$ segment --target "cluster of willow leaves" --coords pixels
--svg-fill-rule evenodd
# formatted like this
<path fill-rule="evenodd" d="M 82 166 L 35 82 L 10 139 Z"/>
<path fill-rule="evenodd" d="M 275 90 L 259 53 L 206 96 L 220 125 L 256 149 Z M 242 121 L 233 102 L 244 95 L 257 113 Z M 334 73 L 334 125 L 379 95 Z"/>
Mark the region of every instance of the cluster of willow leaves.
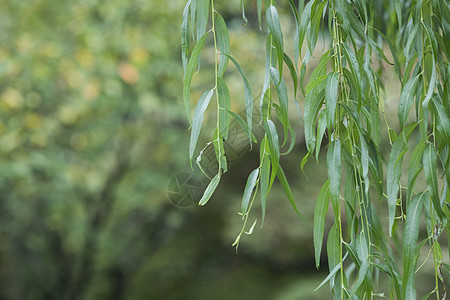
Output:
<path fill-rule="evenodd" d="M 182 14 L 182 59 L 184 68 L 183 100 L 191 126 L 189 158 L 200 162 L 202 151 L 196 147 L 202 125 L 203 116 L 211 101 L 216 102 L 216 126 L 211 138 L 218 162 L 217 174 L 210 181 L 199 204 L 206 205 L 228 167 L 224 144 L 233 118 L 247 134 L 252 145 L 252 120 L 254 106 L 259 106 L 260 120 L 266 135 L 258 142 L 260 165 L 250 173 L 243 193 L 241 213 L 244 225 L 234 244 L 237 247 L 243 232 L 252 231 L 256 217 L 251 214 L 254 201 L 261 201 L 263 223 L 267 196 L 277 177 L 296 213 L 298 210 L 280 162 L 280 155 L 289 155 L 295 142 L 295 134 L 287 114 L 290 109 L 297 109 L 300 92 L 304 96 L 304 110 L 298 116 L 303 121 L 305 141 L 308 153 L 301 162 L 301 169 L 310 158 L 318 159 L 320 150 L 326 151 L 328 178 L 318 194 L 314 213 L 314 248 L 318 268 L 324 239 L 325 218 L 331 201 L 334 223 L 328 233 L 326 242 L 329 274 L 319 287 L 328 282 L 335 299 L 371 299 L 383 295 L 379 291 L 380 278 L 388 279 L 391 299 L 416 299 L 415 273 L 420 271 L 418 255 L 422 247 L 428 247 L 435 271 L 435 284 L 423 298 L 446 296 L 445 279 L 450 268 L 447 254 L 443 255 L 440 244 L 447 239 L 450 225 L 447 221 L 450 216 L 450 103 L 449 102 L 450 7 L 447 1 L 347 1 L 347 0 L 288 1 L 296 27 L 294 36 L 283 36 L 276 0 L 259 0 L 245 5 L 256 5 L 261 34 L 266 34 L 265 73 L 261 76 L 262 88 L 258 103 L 253 103 L 253 93 L 240 65 L 231 52 L 227 24 L 211 0 L 189 0 Z M 213 43 L 214 73 L 209 88 L 199 97 L 191 120 L 190 96 L 192 77 L 198 68 L 205 43 Z M 401 91 L 398 104 L 398 132 L 391 128 L 384 111 L 382 74 L 385 64 L 394 66 Z M 236 67 L 243 78 L 245 110 L 243 119 L 238 112 L 233 112 L 226 80 L 226 69 Z M 305 78 L 306 67 L 312 57 L 320 33 L 327 32 L 329 36 L 329 51 L 324 51 L 317 66 L 308 78 Z M 380 133 L 383 127 L 389 132 L 389 157 L 383 157 L 380 150 Z M 285 39 L 294 40 L 294 56 L 285 53 Z M 419 230 L 424 221 L 428 238 L 419 241 Z M 373 203 L 381 203 L 388 215 L 379 214 Z M 409 158 L 407 175 L 401 166 L 407 152 Z M 289 97 L 295 101 L 297 108 L 289 108 Z M 293 90 L 289 90 L 285 78 L 293 81 Z M 392 243 L 393 236 L 400 236 L 402 243 Z M 407 186 L 400 186 L 401 176 L 407 179 Z M 246 23 L 245 6 L 241 0 L 243 18 Z M 426 184 L 417 184 L 423 178 Z M 385 219 L 388 220 L 387 226 L 382 226 Z"/>

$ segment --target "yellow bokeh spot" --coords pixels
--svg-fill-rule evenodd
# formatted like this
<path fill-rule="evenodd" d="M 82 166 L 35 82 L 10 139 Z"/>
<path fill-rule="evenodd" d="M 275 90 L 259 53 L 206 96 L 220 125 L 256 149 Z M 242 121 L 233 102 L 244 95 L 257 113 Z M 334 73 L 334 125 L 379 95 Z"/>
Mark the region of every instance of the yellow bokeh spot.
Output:
<path fill-rule="evenodd" d="M 40 115 L 33 113 L 29 114 L 27 114 L 24 119 L 24 123 L 25 127 L 29 129 L 34 130 L 38 129 L 41 125 L 42 121 L 42 117 Z"/>
<path fill-rule="evenodd" d="M 18 109 L 22 108 L 23 104 L 23 98 L 21 94 L 18 90 L 12 88 L 8 88 L 1 94 L 1 98 L 6 105 L 8 109 Z"/>
<path fill-rule="evenodd" d="M 148 62 L 149 58 L 149 51 L 142 47 L 137 47 L 132 50 L 129 55 L 130 60 L 133 64 L 142 65 Z"/>
<path fill-rule="evenodd" d="M 77 133 L 75 134 L 73 134 L 70 139 L 70 145 L 73 149 L 78 151 L 81 150 L 85 149 L 88 143 L 87 137 L 83 134 Z"/>

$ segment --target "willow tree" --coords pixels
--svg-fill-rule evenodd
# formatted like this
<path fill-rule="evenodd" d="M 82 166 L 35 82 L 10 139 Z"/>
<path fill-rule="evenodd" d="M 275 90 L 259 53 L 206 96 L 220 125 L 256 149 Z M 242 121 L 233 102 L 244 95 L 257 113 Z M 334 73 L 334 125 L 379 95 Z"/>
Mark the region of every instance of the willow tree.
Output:
<path fill-rule="evenodd" d="M 442 273 L 450 267 L 444 262 L 439 236 L 445 231 L 449 236 L 450 198 L 450 105 L 449 101 L 450 7 L 446 0 L 381 1 L 319 0 L 289 2 L 296 28 L 294 36 L 283 36 L 276 0 L 256 0 L 257 15 L 262 34 L 266 33 L 265 57 L 265 72 L 261 79 L 263 86 L 259 103 L 261 122 L 266 133 L 259 143 L 259 166 L 249 174 L 243 195 L 241 210 L 244 225 L 235 242 L 237 246 L 243 232 L 250 227 L 250 213 L 255 200 L 261 202 L 263 221 L 265 216 L 266 199 L 276 178 L 280 181 L 293 208 L 299 213 L 280 162 L 280 155 L 289 153 L 295 142 L 295 135 L 288 116 L 288 95 L 293 95 L 295 102 L 301 92 L 304 97 L 303 123 L 307 153 L 301 165 L 326 147 L 328 178 L 319 192 L 314 213 L 314 243 L 316 263 L 319 267 L 327 211 L 330 203 L 335 217 L 326 242 L 329 274 L 320 286 L 329 281 L 332 296 L 337 299 L 370 299 L 379 294 L 379 274 L 383 274 L 390 282 L 390 299 L 416 299 L 415 276 L 418 265 L 418 255 L 422 245 L 429 244 L 435 271 L 435 286 L 425 298 L 435 295 L 439 300 L 440 286 L 445 290 Z M 196 152 L 204 112 L 212 100 L 217 103 L 216 126 L 211 141 L 214 147 L 218 164 L 217 172 L 208 185 L 199 203 L 203 206 L 207 203 L 227 169 L 227 158 L 223 141 L 227 141 L 230 122 L 234 118 L 248 135 L 249 143 L 253 142 L 252 132 L 253 98 L 249 84 L 240 65 L 230 52 L 230 42 L 226 23 L 212 0 L 189 0 L 185 6 L 182 19 L 182 58 L 184 69 L 183 100 L 191 126 L 189 161 L 201 160 L 202 151 Z M 198 100 L 191 120 L 190 93 L 192 78 L 207 39 L 212 39 L 214 47 L 214 81 Z M 380 92 L 384 85 L 380 74 L 385 65 L 393 65 L 401 88 L 398 105 L 399 133 L 389 128 Z M 242 76 L 245 102 L 245 118 L 231 111 L 231 102 L 224 72 L 233 64 Z M 329 49 L 323 53 L 317 66 L 305 82 L 306 68 L 312 56 L 320 33 L 329 32 Z M 380 149 L 380 132 L 384 125 L 389 130 L 390 157 L 383 158 Z M 284 44 L 285 39 L 294 39 L 295 51 L 291 58 L 285 53 Z M 403 237 L 402 249 L 393 249 L 392 235 L 401 232 Z M 402 161 L 409 148 L 412 152 L 407 174 L 403 174 Z M 379 215 L 373 203 L 381 200 L 389 215 Z M 422 213 L 428 237 L 419 241 Z M 419 175 L 426 179 L 426 188 L 421 190 L 415 182 Z M 283 73 L 293 79 L 293 91 L 289 91 Z M 388 220 L 388 233 L 382 226 L 381 217 Z M 401 176 L 407 177 L 407 187 L 400 187 Z M 328 139 L 327 147 L 323 146 L 324 139 Z M 306 53 L 301 52 L 305 43 Z M 241 0 L 244 19 L 244 6 Z"/>

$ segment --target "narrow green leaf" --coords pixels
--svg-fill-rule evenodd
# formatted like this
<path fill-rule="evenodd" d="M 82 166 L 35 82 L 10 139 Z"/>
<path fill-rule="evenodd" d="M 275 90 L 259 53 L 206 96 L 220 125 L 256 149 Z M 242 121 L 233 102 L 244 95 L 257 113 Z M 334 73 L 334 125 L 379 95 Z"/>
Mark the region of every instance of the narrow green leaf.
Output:
<path fill-rule="evenodd" d="M 314 291 L 316 291 L 332 278 L 333 278 L 340 269 L 341 268 L 341 264 L 339 263 L 332 269 L 328 275 L 319 285 Z M 348 254 L 348 251 L 344 256 L 342 260 L 343 261 L 347 258 Z"/>
<path fill-rule="evenodd" d="M 439 217 L 443 219 L 444 215 L 440 202 L 438 185 L 437 176 L 436 171 L 437 173 L 437 156 L 435 148 L 433 144 L 429 143 L 426 147 L 424 151 L 423 158 L 423 163 L 424 171 L 430 195 L 434 208 L 438 214 Z"/>
<path fill-rule="evenodd" d="M 271 187 L 278 171 L 280 154 L 279 143 L 278 135 L 274 124 L 271 120 L 267 120 L 264 124 L 266 134 L 268 141 L 270 152 L 270 156 L 272 164 L 272 168 L 271 177 L 269 185 L 269 191 Z"/>
<path fill-rule="evenodd" d="M 203 121 L 204 113 L 208 105 L 213 94 L 213 90 L 212 89 L 202 94 L 196 106 L 194 114 L 193 127 L 192 125 L 191 133 L 189 151 L 189 158 L 192 166 L 192 160 L 197 142 L 200 132 L 202 123 Z"/>
<path fill-rule="evenodd" d="M 278 64 L 280 80 L 281 81 L 282 70 L 283 64 L 283 55 L 284 51 L 283 38 L 281 27 L 277 10 L 276 10 L 275 6 L 271 5 L 266 9 L 266 15 L 267 23 L 269 30 L 272 35 L 273 39 L 273 43 L 277 51 L 278 60 Z"/>
<path fill-rule="evenodd" d="M 209 6 L 210 0 L 195 0 L 196 10 L 196 27 L 197 39 L 199 39 L 205 34 L 209 16 Z"/>
<path fill-rule="evenodd" d="M 226 111 L 231 109 L 231 100 L 229 91 L 227 86 L 225 82 L 222 78 L 218 77 L 217 80 L 217 91 L 219 99 L 219 105 L 221 109 L 219 112 L 219 129 L 223 139 L 227 140 L 228 136 L 228 132 L 230 125 L 230 116 Z"/>
<path fill-rule="evenodd" d="M 186 113 L 190 124 L 191 124 L 190 111 L 190 89 L 193 73 L 197 66 L 200 53 L 209 32 L 206 32 L 200 39 L 195 46 L 191 55 L 188 62 L 184 79 L 183 90 L 183 99 Z"/>
<path fill-rule="evenodd" d="M 253 133 L 249 132 L 249 129 L 247 125 L 243 119 L 237 114 L 234 112 L 230 110 L 224 110 L 228 113 L 235 119 L 243 130 L 245 132 L 246 132 L 249 137 L 249 143 L 252 148 L 252 141 L 256 143 L 257 142 L 256 138 Z"/>
<path fill-rule="evenodd" d="M 410 163 L 409 161 L 408 179 L 407 202 L 408 203 L 410 202 L 414 191 L 414 187 L 416 179 L 422 169 L 421 163 L 422 161 L 422 156 L 425 149 L 426 144 L 426 140 L 424 137 L 416 146 L 411 156 Z"/>
<path fill-rule="evenodd" d="M 313 81 L 322 74 L 322 71 L 326 70 L 326 65 L 332 57 L 332 56 L 329 55 L 331 50 L 328 50 L 327 52 L 323 54 L 317 66 L 311 74 L 310 76 L 310 80 L 308 81 Z"/>
<path fill-rule="evenodd" d="M 414 282 L 416 263 L 417 242 L 420 226 L 420 220 L 423 203 L 426 193 L 420 193 L 413 198 L 407 208 L 405 229 L 403 235 L 403 274 L 402 289 L 403 299 L 416 299 L 416 291 Z"/>
<path fill-rule="evenodd" d="M 438 132 L 442 138 L 444 143 L 445 143 L 450 146 L 450 111 L 449 106 L 445 107 L 438 97 L 433 97 L 432 100 L 432 110 L 434 114 L 436 119 L 435 120 L 436 128 Z"/>
<path fill-rule="evenodd" d="M 332 201 L 333 210 L 337 219 L 339 213 L 340 207 L 340 193 L 341 171 L 341 144 L 339 139 L 336 140 L 331 142 L 330 141 L 327 157 L 328 177 L 330 182 L 329 187 L 330 185 L 330 193 Z"/>
<path fill-rule="evenodd" d="M 327 79 L 327 75 L 321 75 L 323 76 L 319 76 L 314 79 L 309 81 L 305 88 L 305 95 L 307 95 L 312 89 L 320 84 Z"/>
<path fill-rule="evenodd" d="M 305 135 L 305 139 L 308 152 L 312 153 L 315 150 L 316 136 L 315 124 L 317 115 L 321 106 L 322 106 L 324 99 L 324 91 L 322 90 L 318 95 L 314 95 L 314 93 L 310 93 L 306 98 L 305 102 L 304 115 L 304 119 L 305 127 L 304 125 Z"/>
<path fill-rule="evenodd" d="M 329 201 L 329 180 L 327 180 L 322 187 L 319 193 L 314 212 L 314 223 L 313 234 L 314 240 L 315 256 L 316 268 L 319 269 L 320 263 L 320 259 L 322 247 L 323 239 L 325 224 L 326 215 L 328 211 Z"/>
<path fill-rule="evenodd" d="M 276 87 L 278 98 L 280 105 L 281 116 L 280 120 L 283 126 L 284 132 L 284 140 L 282 144 L 283 146 L 287 140 L 287 136 L 288 130 L 290 126 L 288 118 L 288 101 L 287 88 L 283 78 L 279 77 L 278 70 L 272 67 L 271 68 L 271 77 Z M 281 78 L 281 82 L 277 82 L 279 78 Z"/>
<path fill-rule="evenodd" d="M 403 157 L 408 148 L 407 142 L 417 123 L 413 123 L 407 125 L 404 129 L 401 135 L 397 139 L 394 144 L 391 151 L 388 163 L 387 172 L 387 196 L 388 204 L 389 226 L 389 233 L 391 236 L 395 217 L 395 212 L 397 204 L 397 196 L 399 189 L 399 182 L 402 172 L 402 163 Z"/>
<path fill-rule="evenodd" d="M 319 112 L 318 121 L 318 125 L 316 143 L 316 149 L 315 147 L 316 155 L 316 161 L 318 161 L 318 159 L 320 152 L 322 142 L 325 132 L 327 125 L 326 112 L 327 111 L 323 110 Z"/>
<path fill-rule="evenodd" d="M 400 126 L 402 129 L 406 123 L 408 119 L 408 117 L 409 111 L 413 103 L 413 99 L 415 94 L 416 94 L 416 88 L 419 76 L 420 75 L 416 75 L 416 76 L 412 78 L 405 84 L 401 93 L 398 109 L 398 115 Z"/>
<path fill-rule="evenodd" d="M 227 57 L 232 61 L 238 70 L 243 80 L 244 86 L 244 93 L 245 105 L 247 124 L 249 136 L 249 140 L 251 138 L 250 134 L 252 131 L 252 125 L 253 103 L 253 96 L 250 87 L 250 85 L 242 70 L 241 66 L 238 63 L 234 58 L 226 54 L 223 54 Z"/>
<path fill-rule="evenodd" d="M 262 7 L 262 0 L 257 0 L 257 8 L 258 22 L 260 30 L 262 30 L 261 23 Z"/>
<path fill-rule="evenodd" d="M 399 0 L 394 0 L 394 6 L 397 17 L 398 24 L 398 28 L 402 28 L 402 16 L 401 5 L 401 1 Z"/>
<path fill-rule="evenodd" d="M 304 8 L 303 11 L 300 22 L 299 29 L 299 42 L 298 47 L 299 45 L 300 55 L 301 53 L 302 47 L 305 37 L 308 25 L 309 24 L 311 20 L 310 15 L 311 17 L 311 10 L 312 6 L 315 1 L 309 1 Z"/>
<path fill-rule="evenodd" d="M 299 217 L 302 217 L 296 205 L 291 189 L 287 180 L 284 172 L 280 164 L 277 169 L 277 176 L 285 192 L 292 207 Z"/>
<path fill-rule="evenodd" d="M 191 2 L 191 0 L 189 0 L 185 6 L 183 11 L 181 29 L 181 35 L 182 57 L 182 62 L 183 66 L 184 74 L 186 73 L 187 63 L 187 59 L 189 51 L 190 40 L 189 31 L 189 9 Z"/>
<path fill-rule="evenodd" d="M 330 273 L 331 273 L 334 268 L 339 265 L 340 265 L 341 256 L 341 252 L 339 225 L 338 223 L 334 223 L 330 230 L 328 234 L 327 243 L 327 253 L 329 269 Z"/>
<path fill-rule="evenodd" d="M 223 18 L 220 14 L 216 13 L 215 18 L 215 31 L 217 39 L 217 46 L 220 52 L 221 52 L 220 59 L 218 67 L 218 76 L 222 78 L 228 64 L 228 58 L 229 57 L 225 56 L 230 54 L 230 42 L 227 27 L 225 22 Z"/>
<path fill-rule="evenodd" d="M 244 25 L 246 25 L 248 22 L 248 20 L 245 15 L 245 8 L 244 3 L 243 1 L 245 0 L 241 0 L 240 5 L 242 12 L 242 17 L 244 21 Z"/>
<path fill-rule="evenodd" d="M 217 127 L 214 132 L 213 139 L 213 144 L 217 161 L 219 162 L 220 167 L 223 171 L 225 174 L 227 171 L 227 160 L 225 154 L 224 144 L 224 140 L 222 136 L 220 138 L 219 135 L 219 131 Z"/>
<path fill-rule="evenodd" d="M 339 75 L 337 72 L 333 72 L 328 75 L 327 78 L 325 93 L 326 112 L 327 118 L 328 128 L 331 132 L 332 127 L 334 124 L 335 114 L 338 97 L 339 93 L 338 88 Z"/>
<path fill-rule="evenodd" d="M 216 189 L 220 181 L 221 176 L 221 172 L 219 171 L 216 175 L 211 181 L 208 185 L 202 197 L 199 202 L 199 205 L 202 206 L 206 204 L 209 200 Z"/>
<path fill-rule="evenodd" d="M 243 196 L 242 200 L 241 211 L 243 215 L 247 214 L 250 202 L 250 199 L 252 195 L 258 178 L 259 172 L 259 167 L 251 172 L 249 176 L 245 187 Z"/>
<path fill-rule="evenodd" d="M 358 290 L 358 289 L 363 282 L 369 270 L 369 258 L 368 243 L 365 234 L 367 233 L 363 232 L 361 232 L 357 235 L 355 243 L 356 247 L 356 251 L 358 255 L 358 257 L 361 263 L 358 274 L 357 279 L 353 287 L 353 290 Z"/>
<path fill-rule="evenodd" d="M 292 61 L 286 53 L 284 53 L 283 56 L 284 61 L 288 67 L 293 82 L 294 88 L 294 100 L 296 97 L 298 84 L 298 80 L 297 76 L 296 69 Z"/>
<path fill-rule="evenodd" d="M 260 226 L 263 226 L 265 218 L 266 208 L 266 204 L 267 196 L 269 192 L 270 169 L 270 162 L 269 157 L 265 154 L 263 154 L 261 165 L 260 186 L 261 184 L 261 196 L 262 218 L 262 225 Z"/>

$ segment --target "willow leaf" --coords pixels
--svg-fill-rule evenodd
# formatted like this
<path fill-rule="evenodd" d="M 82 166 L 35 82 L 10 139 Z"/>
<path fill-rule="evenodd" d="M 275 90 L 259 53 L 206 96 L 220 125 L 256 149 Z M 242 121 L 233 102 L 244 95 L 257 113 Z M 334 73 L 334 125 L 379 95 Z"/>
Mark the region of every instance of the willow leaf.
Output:
<path fill-rule="evenodd" d="M 318 125 L 316 143 L 315 149 L 316 153 L 316 161 L 318 161 L 318 159 L 320 152 L 322 142 L 325 132 L 327 125 L 326 113 L 325 110 L 323 110 L 319 112 L 318 119 Z"/>
<path fill-rule="evenodd" d="M 356 251 L 358 255 L 358 257 L 361 263 L 360 266 L 358 274 L 357 279 L 353 287 L 353 290 L 357 290 L 363 282 L 369 270 L 369 258 L 368 243 L 364 232 L 360 232 L 362 233 L 359 233 L 356 239 Z"/>
<path fill-rule="evenodd" d="M 309 24 L 311 20 L 310 15 L 311 17 L 311 10 L 312 6 L 315 1 L 309 1 L 304 8 L 303 11 L 300 22 L 299 29 L 299 42 L 298 46 L 301 54 L 302 47 L 306 33 L 308 25 Z"/>
<path fill-rule="evenodd" d="M 246 77 L 243 72 L 241 67 L 236 60 L 232 57 L 226 54 L 223 54 L 231 60 L 238 70 L 243 80 L 244 86 L 244 95 L 245 105 L 247 124 L 249 136 L 249 140 L 251 138 L 250 134 L 252 131 L 252 125 L 253 103 L 253 96 L 251 90 L 250 85 Z"/>
<path fill-rule="evenodd" d="M 249 145 L 252 146 L 252 141 L 256 143 L 257 142 L 256 138 L 252 132 L 250 132 L 248 127 L 244 120 L 237 114 L 234 112 L 230 110 L 224 110 L 228 113 L 235 119 L 243 130 L 245 132 L 246 132 L 249 137 Z"/>
<path fill-rule="evenodd" d="M 271 177 L 269 185 L 269 189 L 270 189 L 272 185 L 278 171 L 280 154 L 279 143 L 278 135 L 274 124 L 271 120 L 267 120 L 264 125 L 266 134 L 268 141 L 270 152 L 270 156 L 272 164 L 272 168 Z"/>
<path fill-rule="evenodd" d="M 217 77 L 217 91 L 219 99 L 219 105 L 222 110 L 219 111 L 219 129 L 223 139 L 227 140 L 228 136 L 228 132 L 230 125 L 230 116 L 226 111 L 231 109 L 231 100 L 229 91 L 227 86 L 225 82 L 221 77 Z"/>
<path fill-rule="evenodd" d="M 302 217 L 296 205 L 291 189 L 281 165 L 279 165 L 277 169 L 277 176 L 281 184 L 290 203 L 294 210 L 300 218 L 301 217 Z"/>
<path fill-rule="evenodd" d="M 294 88 L 294 100 L 296 97 L 298 84 L 298 80 L 296 70 L 294 65 L 292 61 L 286 53 L 284 53 L 283 56 L 284 61 L 288 67 L 293 82 Z"/>
<path fill-rule="evenodd" d="M 425 149 L 426 144 L 426 140 L 424 137 L 416 146 L 411 156 L 410 163 L 409 161 L 408 179 L 407 202 L 408 203 L 409 203 L 412 197 L 414 189 L 415 182 L 417 177 L 422 169 L 421 165 L 423 153 Z"/>
<path fill-rule="evenodd" d="M 197 66 L 200 53 L 209 32 L 206 32 L 200 39 L 195 46 L 192 53 L 187 65 L 184 81 L 183 88 L 183 99 L 186 112 L 189 122 L 191 125 L 190 110 L 190 89 L 193 73 Z"/>
<path fill-rule="evenodd" d="M 319 269 L 320 263 L 320 259 L 322 247 L 323 239 L 325 224 L 326 215 L 328 211 L 329 203 L 329 180 L 327 180 L 322 187 L 319 193 L 314 212 L 314 223 L 313 234 L 314 240 L 315 256 L 316 268 Z"/>
<path fill-rule="evenodd" d="M 334 125 L 335 114 L 338 97 L 339 92 L 338 90 L 338 86 L 339 74 L 335 72 L 328 74 L 325 92 L 326 113 L 327 117 L 328 129 L 331 130 L 333 125 Z"/>
<path fill-rule="evenodd" d="M 413 123 L 406 126 L 402 133 L 397 139 L 394 144 L 391 151 L 388 163 L 387 172 L 387 196 L 388 204 L 389 226 L 389 233 L 391 236 L 395 217 L 395 213 L 397 202 L 397 196 L 399 189 L 399 181 L 401 176 L 402 170 L 402 163 L 403 157 L 408 148 L 407 142 L 409 138 L 417 123 Z"/>
<path fill-rule="evenodd" d="M 312 153 L 315 148 L 316 139 L 315 128 L 316 117 L 319 111 L 319 110 L 323 103 L 324 99 L 324 91 L 322 90 L 317 96 L 313 93 L 308 94 L 305 101 L 304 115 L 304 119 L 305 127 L 304 126 L 305 134 L 305 139 L 308 152 Z"/>
<path fill-rule="evenodd" d="M 264 154 L 263 155 L 261 165 L 260 184 L 261 192 L 261 196 L 262 218 L 262 225 L 260 226 L 263 226 L 265 218 L 267 196 L 269 192 L 270 169 L 270 161 L 268 156 Z"/>
<path fill-rule="evenodd" d="M 327 157 L 328 177 L 330 182 L 329 187 L 330 185 L 330 193 L 332 201 L 332 204 L 336 219 L 338 217 L 340 206 L 339 204 L 340 200 L 340 193 L 341 171 L 341 144 L 339 139 L 336 140 L 331 142 L 328 150 Z"/>
<path fill-rule="evenodd" d="M 278 61 L 279 74 L 280 78 L 279 81 L 281 81 L 282 70 L 283 64 L 283 55 L 284 51 L 283 38 L 281 27 L 277 10 L 276 10 L 275 6 L 271 5 L 266 10 L 266 17 L 269 30 L 272 35 L 274 45 L 276 49 Z"/>
<path fill-rule="evenodd" d="M 262 17 L 261 19 L 262 13 L 262 0 L 257 0 L 257 8 L 258 22 L 260 30 L 262 29 L 261 26 L 261 21 Z"/>
<path fill-rule="evenodd" d="M 414 96 L 416 93 L 416 88 L 419 76 L 420 75 L 416 75 L 416 76 L 412 78 L 405 84 L 401 93 L 398 109 L 398 116 L 401 129 L 402 128 L 403 128 L 408 119 L 408 117 L 409 111 L 413 103 Z"/>
<path fill-rule="evenodd" d="M 403 274 L 402 289 L 403 299 L 416 299 L 416 293 L 414 279 L 416 264 L 417 241 L 420 227 L 420 220 L 423 203 L 426 193 L 420 193 L 413 198 L 407 208 L 405 228 L 403 235 Z"/>
<path fill-rule="evenodd" d="M 204 113 L 208 106 L 211 98 L 213 94 L 213 89 L 210 90 L 203 93 L 198 102 L 194 114 L 194 118 L 191 133 L 189 151 L 189 158 L 192 166 L 192 160 L 195 150 L 198 138 L 200 133 L 201 127 L 203 121 Z"/>
<path fill-rule="evenodd" d="M 191 2 L 191 0 L 189 0 L 185 6 L 183 11 L 181 29 L 181 36 L 182 58 L 182 62 L 183 66 L 184 74 L 186 73 L 187 64 L 187 60 L 189 49 L 190 42 L 189 29 L 189 10 Z"/>
<path fill-rule="evenodd" d="M 332 278 L 333 278 L 340 269 L 341 267 L 341 263 L 339 263 L 332 269 L 328 275 L 319 285 L 314 291 L 316 291 Z M 348 254 L 348 251 L 344 256 L 342 260 L 343 261 L 347 258 Z"/>
<path fill-rule="evenodd" d="M 216 13 L 215 18 L 215 31 L 217 39 L 217 46 L 220 52 L 221 52 L 220 59 L 218 67 L 218 76 L 222 78 L 227 66 L 228 62 L 228 58 L 229 57 L 225 56 L 230 54 L 230 42 L 227 27 L 225 22 L 223 18 L 220 14 Z"/>
<path fill-rule="evenodd" d="M 437 176 L 436 171 L 437 173 L 437 156 L 435 148 L 433 144 L 429 143 L 426 147 L 424 151 L 423 158 L 423 164 L 426 180 L 430 194 L 431 199 L 434 207 L 440 218 L 444 218 L 444 214 L 440 203 Z"/>
<path fill-rule="evenodd" d="M 250 202 L 250 199 L 256 184 L 258 178 L 259 172 L 259 167 L 251 172 L 249 176 L 245 187 L 243 196 L 242 200 L 241 211 L 243 215 L 247 214 Z"/>
<path fill-rule="evenodd" d="M 436 128 L 438 132 L 442 138 L 444 143 L 445 143 L 450 146 L 450 111 L 448 107 L 446 109 L 438 97 L 433 97 L 432 100 L 432 109 L 434 114 L 436 118 L 435 120 Z"/>
<path fill-rule="evenodd" d="M 288 118 L 288 101 L 287 88 L 283 78 L 279 77 L 279 75 L 278 70 L 272 67 L 271 68 L 271 77 L 276 87 L 278 98 L 280 105 L 281 116 L 280 120 L 282 124 L 284 129 L 284 133 L 285 137 L 284 138 L 283 145 L 284 145 L 287 139 L 288 130 L 290 126 Z M 281 78 L 281 82 L 278 82 L 279 78 Z"/>
<path fill-rule="evenodd" d="M 340 265 L 341 258 L 341 254 L 340 233 L 339 225 L 338 223 L 334 223 L 330 229 L 327 240 L 327 255 L 330 274 L 332 271 L 336 266 Z"/>
<path fill-rule="evenodd" d="M 208 21 L 209 13 L 209 6 L 210 0 L 195 0 L 196 10 L 196 27 L 197 39 L 198 39 L 205 34 Z"/>
<path fill-rule="evenodd" d="M 221 175 L 221 173 L 220 170 L 210 182 L 207 187 L 202 197 L 199 202 L 199 205 L 202 206 L 206 204 L 209 200 L 216 189 L 220 181 Z"/>

